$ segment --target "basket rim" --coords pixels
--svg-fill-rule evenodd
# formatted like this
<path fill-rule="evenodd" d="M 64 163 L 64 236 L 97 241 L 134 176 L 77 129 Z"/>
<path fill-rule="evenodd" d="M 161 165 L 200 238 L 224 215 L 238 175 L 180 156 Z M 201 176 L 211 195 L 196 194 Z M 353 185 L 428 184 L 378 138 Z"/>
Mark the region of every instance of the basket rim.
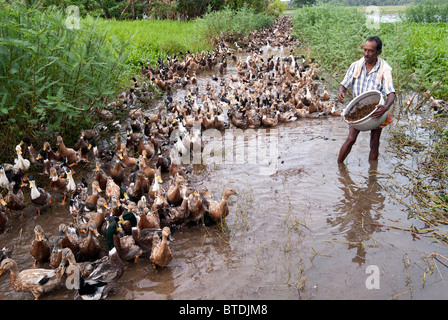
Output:
<path fill-rule="evenodd" d="M 376 108 L 370 113 L 364 117 L 360 119 L 354 121 L 350 121 L 345 118 L 346 112 L 351 108 L 353 104 L 357 102 L 366 96 L 373 94 L 378 94 L 380 98 L 379 102 L 381 101 L 382 97 L 382 95 L 380 91 L 376 90 L 369 90 L 359 95 L 350 101 L 350 102 L 344 110 L 343 115 L 345 121 L 350 124 L 356 124 L 366 120 L 366 118 L 370 118 L 371 116 L 378 108 Z M 376 121 L 378 120 L 373 120 Z"/>

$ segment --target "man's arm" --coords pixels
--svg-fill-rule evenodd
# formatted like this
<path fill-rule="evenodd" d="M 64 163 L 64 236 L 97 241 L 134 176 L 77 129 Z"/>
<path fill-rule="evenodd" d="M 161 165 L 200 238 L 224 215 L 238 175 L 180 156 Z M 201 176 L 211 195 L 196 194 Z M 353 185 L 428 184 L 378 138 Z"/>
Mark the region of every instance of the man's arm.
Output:
<path fill-rule="evenodd" d="M 380 119 L 383 114 L 388 111 L 388 110 L 393 103 L 395 98 L 395 94 L 396 93 L 392 92 L 387 95 L 387 99 L 384 105 L 377 105 L 377 109 L 378 108 L 372 115 L 372 119 L 373 118 L 377 120 Z"/>

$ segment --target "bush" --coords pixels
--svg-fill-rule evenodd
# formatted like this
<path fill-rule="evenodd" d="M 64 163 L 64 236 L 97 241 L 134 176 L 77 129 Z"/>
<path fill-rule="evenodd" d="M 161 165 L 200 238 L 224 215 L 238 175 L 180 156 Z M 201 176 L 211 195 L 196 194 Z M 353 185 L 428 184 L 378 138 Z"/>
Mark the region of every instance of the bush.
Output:
<path fill-rule="evenodd" d="M 99 32 L 97 20 L 89 19 L 81 21 L 79 29 L 71 29 L 66 26 L 67 17 L 65 13 L 53 8 L 28 8 L 17 2 L 11 5 L 1 0 L 0 5 L 1 34 L 0 45 L 0 111 L 2 131 L 2 147 L 15 145 L 24 135 L 28 135 L 39 141 L 53 138 L 60 133 L 69 143 L 78 137 L 80 128 L 92 127 L 96 120 L 95 113 L 107 98 L 115 95 L 126 73 L 124 67 L 126 44 L 115 41 L 105 32 Z"/>

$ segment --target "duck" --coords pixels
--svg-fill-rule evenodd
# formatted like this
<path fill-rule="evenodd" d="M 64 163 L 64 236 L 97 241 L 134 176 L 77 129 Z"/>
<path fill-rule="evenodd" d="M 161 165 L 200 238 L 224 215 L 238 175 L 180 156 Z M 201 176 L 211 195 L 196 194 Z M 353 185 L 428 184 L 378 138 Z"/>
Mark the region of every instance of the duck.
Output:
<path fill-rule="evenodd" d="M 41 295 L 45 293 L 50 292 L 60 287 L 65 270 L 65 267 L 59 267 L 56 269 L 46 269 L 42 268 L 34 269 L 26 269 L 19 272 L 17 263 L 12 258 L 7 258 L 0 264 L 0 275 L 4 273 L 6 270 L 10 270 L 11 275 L 10 278 L 10 284 L 14 291 L 19 292 L 31 292 L 34 296 L 35 300 L 38 300 Z"/>
<path fill-rule="evenodd" d="M 149 163 L 145 156 L 142 156 L 142 157 L 138 159 L 138 166 L 139 170 L 143 171 L 143 172 L 148 179 L 148 180 L 151 185 L 155 177 L 156 169 L 152 168 Z"/>
<path fill-rule="evenodd" d="M 121 185 L 125 179 L 125 171 L 123 166 L 122 165 L 120 160 L 118 158 L 115 162 L 114 166 L 109 173 L 109 174 L 114 181 L 117 185 L 121 186 Z"/>
<path fill-rule="evenodd" d="M 73 178 L 71 169 L 68 167 L 65 168 L 66 174 L 66 178 L 67 182 L 66 189 L 66 194 L 70 196 L 74 194 L 77 189 L 77 185 L 74 180 Z M 65 198 L 64 199 L 65 201 Z"/>
<path fill-rule="evenodd" d="M 115 155 L 118 156 L 118 154 L 125 146 L 126 145 L 122 144 L 121 140 L 121 136 L 118 134 L 117 134 L 114 139 L 115 143 L 116 141 L 116 146 L 113 152 L 114 152 Z"/>
<path fill-rule="evenodd" d="M 169 170 L 171 163 L 171 159 L 168 155 L 168 157 L 164 157 L 162 154 L 162 150 L 161 146 L 157 146 L 157 152 L 158 158 L 156 164 L 156 168 L 161 168 L 161 171 L 162 173 L 169 172 Z"/>
<path fill-rule="evenodd" d="M 95 180 L 99 182 L 99 186 L 102 190 L 106 189 L 107 182 L 109 177 L 108 176 L 101 167 L 101 163 L 98 161 L 96 161 L 96 165 L 94 170 L 92 171 L 96 172 Z"/>
<path fill-rule="evenodd" d="M 188 202 L 188 210 L 189 212 L 188 221 L 198 224 L 200 222 L 198 221 L 203 221 L 205 212 L 207 210 L 208 212 L 208 203 L 207 199 L 204 198 L 207 197 L 211 198 L 211 196 L 207 189 L 203 187 L 199 190 L 198 194 L 195 190 L 193 193 L 194 196 L 192 200 Z"/>
<path fill-rule="evenodd" d="M 122 162 L 123 165 L 128 168 L 133 168 L 137 165 L 138 161 L 138 159 L 133 157 L 130 157 L 127 151 L 124 148 L 118 152 L 118 156 Z"/>
<path fill-rule="evenodd" d="M 132 228 L 137 227 L 138 221 L 137 217 L 135 215 L 132 211 L 126 211 L 121 215 L 119 220 L 118 223 L 121 227 L 122 228 L 125 235 L 131 235 L 132 233 Z"/>
<path fill-rule="evenodd" d="M 125 209 L 120 200 L 120 199 L 117 195 L 113 195 L 110 200 L 110 205 L 111 203 L 110 210 L 110 215 L 111 215 L 115 217 L 120 217 Z"/>
<path fill-rule="evenodd" d="M 41 165 L 41 160 L 40 162 L 38 158 L 37 160 L 38 152 L 37 150 L 36 150 L 28 137 L 23 137 L 21 141 L 22 143 L 27 145 L 28 152 L 31 163 L 38 165 Z"/>
<path fill-rule="evenodd" d="M 168 237 L 170 236 L 171 232 L 169 227 L 164 227 L 162 230 L 162 238 L 159 233 L 154 233 L 150 259 L 154 266 L 154 268 L 159 267 L 167 267 L 172 260 L 173 256 L 171 250 L 169 246 Z"/>
<path fill-rule="evenodd" d="M 34 267 L 36 267 L 38 262 L 44 262 L 48 261 L 50 257 L 51 251 L 50 243 L 48 238 L 40 225 L 36 225 L 34 228 L 35 237 L 33 241 L 29 250 L 30 254 L 34 257 Z"/>
<path fill-rule="evenodd" d="M 75 265 L 82 271 L 88 268 L 89 275 L 84 276 L 80 273 L 79 283 L 80 285 L 76 295 L 79 296 L 84 300 L 96 300 L 105 299 L 113 292 L 117 290 L 118 286 L 118 281 L 122 276 L 125 270 L 124 265 L 116 249 L 113 245 L 113 241 L 108 241 L 108 255 L 92 263 L 77 263 L 73 254 L 67 250 L 63 251 L 62 255 L 64 264 L 67 260 L 70 265 Z M 115 220 L 108 229 L 110 228 L 110 232 L 113 236 L 113 229 L 117 229 Z"/>
<path fill-rule="evenodd" d="M 81 238 L 77 229 L 76 228 L 62 223 L 63 224 L 60 224 L 58 228 L 59 232 L 59 236 L 62 248 L 69 248 L 74 254 L 78 254 L 80 249 L 80 244 Z"/>
<path fill-rule="evenodd" d="M 152 228 L 140 229 L 137 227 L 132 227 L 131 233 L 134 240 L 136 244 L 140 246 L 144 251 L 151 251 L 154 237 L 154 233 L 159 232 L 162 230 L 159 228 Z"/>
<path fill-rule="evenodd" d="M 38 206 L 37 212 L 40 217 L 41 208 L 43 208 L 49 205 L 51 206 L 51 195 L 50 193 L 45 191 L 42 187 L 38 187 L 36 186 L 36 182 L 34 176 L 30 176 L 29 179 L 29 186 L 31 190 L 30 196 L 31 198 L 31 202 L 36 205 Z"/>
<path fill-rule="evenodd" d="M 23 211 L 26 205 L 25 206 L 25 201 L 23 191 L 20 187 L 17 192 L 14 192 L 16 181 L 11 181 L 8 188 L 8 193 L 4 198 L 5 203 L 7 208 L 12 211 L 21 211 L 21 216 L 23 219 Z"/>
<path fill-rule="evenodd" d="M 59 236 L 53 238 L 53 243 L 52 250 L 50 256 L 49 263 L 50 267 L 54 269 L 58 267 L 59 267 L 60 264 L 62 260 L 62 247 L 60 247 L 60 242 L 61 238 Z"/>
<path fill-rule="evenodd" d="M 114 151 L 111 150 L 99 149 L 97 145 L 95 140 L 91 139 L 90 138 L 88 146 L 88 150 L 92 150 L 96 161 L 102 161 L 107 162 L 112 160 L 114 156 Z"/>
<path fill-rule="evenodd" d="M 185 183 L 185 179 L 181 175 L 177 175 L 174 179 L 175 182 L 170 185 L 167 190 L 166 195 L 167 200 L 170 205 L 173 206 L 179 205 L 182 201 L 183 200 L 181 192 L 181 186 Z"/>
<path fill-rule="evenodd" d="M 58 152 L 54 152 L 51 147 L 50 143 L 47 140 L 43 145 L 43 150 L 47 152 L 48 158 L 50 162 L 59 162 L 63 159 L 59 151 Z"/>
<path fill-rule="evenodd" d="M 139 141 L 138 146 L 138 150 L 139 154 L 142 154 L 144 150 L 145 152 L 145 158 L 149 159 L 153 158 L 152 157 L 155 153 L 155 149 L 154 145 L 150 140 L 146 141 L 145 142 L 143 138 L 140 138 Z"/>
<path fill-rule="evenodd" d="M 50 183 L 50 187 L 51 187 L 53 191 L 60 193 L 64 195 L 63 202 L 62 200 L 61 205 L 64 205 L 66 200 L 67 194 L 67 188 L 68 180 L 59 176 L 55 167 L 51 167 L 50 170 L 50 179 L 51 179 Z"/>
<path fill-rule="evenodd" d="M 92 260 L 98 258 L 101 252 L 101 247 L 98 238 L 99 234 L 97 230 L 97 226 L 93 220 L 89 220 L 87 227 L 87 237 L 81 240 L 80 245 L 79 258 L 81 261 L 86 260 Z"/>
<path fill-rule="evenodd" d="M 113 226 L 116 219 L 111 215 L 108 220 L 110 224 L 106 234 L 106 240 L 110 246 L 111 241 L 113 246 L 117 250 L 119 257 L 123 260 L 134 260 L 136 263 L 138 259 L 142 254 L 142 250 L 135 242 L 131 235 L 125 236 L 127 235 L 121 235 L 117 232 L 122 229 L 117 227 L 114 230 Z M 109 229 L 112 225 L 112 229 L 110 231 Z"/>
<path fill-rule="evenodd" d="M 188 202 L 191 201 L 193 194 L 193 189 L 191 188 L 186 188 L 183 193 L 182 202 L 179 206 L 169 208 L 168 212 L 165 215 L 167 224 L 171 226 L 178 225 L 183 225 L 187 220 L 190 214 L 188 206 Z"/>
<path fill-rule="evenodd" d="M 75 151 L 79 151 L 80 153 L 86 161 L 87 163 L 88 161 L 89 143 L 88 139 L 83 135 L 81 134 L 77 142 L 73 145 L 73 148 Z"/>
<path fill-rule="evenodd" d="M 108 176 L 105 190 L 105 193 L 108 198 L 108 199 L 112 199 L 112 197 L 116 196 L 118 200 L 119 198 L 120 200 L 121 190 L 120 186 L 116 184 L 110 176 Z"/>
<path fill-rule="evenodd" d="M 36 157 L 37 161 L 41 162 L 42 171 L 38 174 L 45 175 L 49 175 L 50 173 L 51 163 L 48 157 L 48 153 L 44 149 L 40 149 Z"/>
<path fill-rule="evenodd" d="M 152 212 L 149 208 L 145 208 L 140 214 L 140 216 L 138 220 L 137 226 L 140 230 L 149 229 L 160 228 L 160 217 L 157 211 Z"/>
<path fill-rule="evenodd" d="M 17 157 L 14 161 L 14 168 L 21 171 L 23 175 L 22 182 L 21 186 L 26 186 L 26 185 L 23 181 L 24 178 L 26 181 L 26 174 L 29 169 L 31 164 L 30 160 L 23 158 L 23 153 L 21 145 L 24 144 L 22 140 L 16 147 Z"/>
<path fill-rule="evenodd" d="M 159 169 L 160 170 L 156 170 L 154 179 L 149 191 L 148 192 L 148 196 L 153 200 L 158 196 L 165 195 L 165 191 L 162 186 L 163 181 L 161 177 L 161 170 Z"/>
<path fill-rule="evenodd" d="M 82 160 L 81 153 L 80 151 L 77 151 L 72 148 L 68 148 L 64 143 L 63 139 L 61 136 L 57 136 L 57 144 L 59 148 L 59 150 L 58 151 L 61 157 L 67 159 L 67 164 L 68 162 L 69 166 L 73 166 L 77 164 Z"/>
<path fill-rule="evenodd" d="M 142 170 L 137 170 L 135 173 L 135 178 L 134 180 L 127 189 L 127 193 L 131 201 L 136 202 L 138 202 L 144 194 L 148 192 L 149 190 L 150 185 L 148 179 Z"/>
<path fill-rule="evenodd" d="M 93 180 L 91 184 L 92 193 L 89 195 L 85 201 L 87 203 L 92 205 L 96 207 L 97 205 L 98 200 L 100 197 L 100 192 L 102 192 L 102 189 L 101 189 L 98 181 L 97 180 Z"/>
<path fill-rule="evenodd" d="M 218 221 L 227 217 L 229 213 L 229 209 L 227 203 L 228 198 L 232 195 L 237 195 L 236 191 L 232 188 L 227 188 L 223 193 L 221 201 L 210 201 L 209 204 L 209 208 L 207 212 L 206 210 L 206 215 L 209 215 L 214 221 Z"/>

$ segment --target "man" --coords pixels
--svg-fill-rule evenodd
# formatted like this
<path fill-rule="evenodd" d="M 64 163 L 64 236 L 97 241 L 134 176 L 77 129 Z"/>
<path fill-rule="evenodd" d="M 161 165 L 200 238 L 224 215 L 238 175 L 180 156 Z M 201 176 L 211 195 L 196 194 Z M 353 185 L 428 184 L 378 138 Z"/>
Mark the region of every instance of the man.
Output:
<path fill-rule="evenodd" d="M 384 113 L 388 111 L 395 98 L 395 91 L 393 87 L 391 68 L 387 62 L 379 57 L 382 51 L 382 42 L 379 37 L 375 36 L 367 38 L 364 47 L 364 57 L 357 61 L 352 63 L 339 89 L 338 96 L 339 102 L 343 103 L 347 89 L 352 88 L 354 98 L 355 97 L 367 91 L 373 90 L 377 90 L 387 97 L 386 101 L 384 105 L 377 105 L 377 110 L 373 113 L 372 117 L 376 119 L 381 118 Z M 385 121 L 378 128 L 371 130 L 369 160 L 378 160 L 380 139 L 383 127 L 392 122 L 390 114 L 388 114 Z M 350 126 L 349 129 L 349 135 L 340 150 L 338 158 L 339 163 L 343 162 L 350 152 L 352 147 L 355 143 L 358 135 L 360 131 Z"/>

